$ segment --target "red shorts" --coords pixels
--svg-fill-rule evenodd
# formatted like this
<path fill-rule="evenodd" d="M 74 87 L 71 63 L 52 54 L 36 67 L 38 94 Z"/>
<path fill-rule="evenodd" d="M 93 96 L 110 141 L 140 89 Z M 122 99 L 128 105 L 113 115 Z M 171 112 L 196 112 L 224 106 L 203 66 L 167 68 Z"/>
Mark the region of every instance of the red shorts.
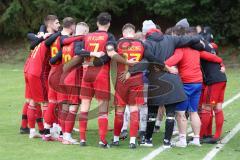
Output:
<path fill-rule="evenodd" d="M 25 83 L 25 99 L 30 99 L 31 94 L 28 80 L 27 75 L 27 73 L 24 73 Z"/>
<path fill-rule="evenodd" d="M 140 106 L 144 104 L 144 84 L 142 80 L 142 78 L 135 78 L 133 81 L 133 79 L 129 81 L 129 80 L 124 83 L 123 83 L 119 81 L 116 82 L 115 93 L 114 104 L 117 106 L 121 106 L 125 107 L 127 105 L 136 105 Z"/>
<path fill-rule="evenodd" d="M 30 99 L 32 99 L 36 102 L 47 102 L 48 100 L 48 83 L 47 78 L 42 78 L 29 74 L 27 74 L 27 79 L 30 92 L 29 91 L 30 95 Z"/>
<path fill-rule="evenodd" d="M 80 98 L 83 99 L 92 99 L 94 96 L 95 94 L 96 99 L 105 100 L 110 100 L 110 78 L 109 71 L 99 71 L 93 72 L 95 71 L 89 72 L 85 67 L 83 70 L 83 77 L 81 85 Z"/>
<path fill-rule="evenodd" d="M 72 70 L 69 74 L 68 72 L 68 74 L 61 77 L 61 82 L 63 82 L 62 84 L 60 83 L 61 88 L 63 88 L 63 92 L 59 93 L 58 94 L 58 102 L 72 104 L 79 104 L 80 102 L 80 96 L 79 98 L 81 84 L 82 78 L 82 69 L 80 68 Z"/>
<path fill-rule="evenodd" d="M 57 102 L 58 98 L 58 93 L 54 88 L 53 90 L 53 86 L 52 88 L 49 81 L 50 81 L 50 79 L 56 71 L 57 67 L 52 66 L 49 74 L 48 81 L 49 86 L 48 91 L 48 98 L 49 100 Z"/>
<path fill-rule="evenodd" d="M 224 95 L 226 86 L 226 82 L 217 82 L 219 83 L 215 83 L 210 85 L 204 85 L 202 89 L 202 92 L 200 101 L 200 105 L 205 104 L 216 105 L 218 103 L 223 103 L 224 101 Z"/>

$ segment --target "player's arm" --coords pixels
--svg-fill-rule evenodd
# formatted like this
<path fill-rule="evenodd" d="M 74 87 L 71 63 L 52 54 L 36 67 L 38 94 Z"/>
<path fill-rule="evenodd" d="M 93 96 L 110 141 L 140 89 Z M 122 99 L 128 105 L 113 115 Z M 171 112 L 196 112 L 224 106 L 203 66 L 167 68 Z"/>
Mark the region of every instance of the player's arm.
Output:
<path fill-rule="evenodd" d="M 106 53 L 105 55 L 99 58 L 95 58 L 93 61 L 93 66 L 101 66 L 109 62 L 111 59 Z"/>
<path fill-rule="evenodd" d="M 197 35 L 195 36 L 172 36 L 175 47 L 176 48 L 188 47 L 189 45 L 189 47 L 193 45 L 201 42 L 200 39 L 201 41 L 201 37 Z"/>
<path fill-rule="evenodd" d="M 62 50 L 60 50 L 55 56 L 50 59 L 49 63 L 52 65 L 56 64 L 58 61 L 62 60 Z"/>
<path fill-rule="evenodd" d="M 221 58 L 214 54 L 208 53 L 210 52 L 203 51 L 201 52 L 200 53 L 200 58 L 208 61 L 217 63 L 222 64 L 223 62 L 222 58 Z"/>
<path fill-rule="evenodd" d="M 69 37 L 64 39 L 62 43 L 64 44 L 62 45 L 68 45 L 76 41 L 80 41 L 83 40 L 84 36 L 75 36 L 73 37 Z"/>
<path fill-rule="evenodd" d="M 108 33 L 108 43 L 107 41 L 106 47 L 107 55 L 113 60 L 119 63 L 121 63 L 127 65 L 131 65 L 131 63 L 130 63 L 117 53 L 115 49 L 116 48 L 116 44 L 117 44 L 116 40 L 113 34 Z"/>
<path fill-rule="evenodd" d="M 34 33 L 29 33 L 28 32 L 27 37 L 31 42 L 30 47 L 31 50 L 35 48 L 38 44 L 42 42 L 44 39 L 43 37 L 38 38 Z"/>
<path fill-rule="evenodd" d="M 177 65 L 182 59 L 183 57 L 183 53 L 182 49 L 178 48 L 180 49 L 176 49 L 173 55 L 165 61 L 165 65 L 169 66 L 169 67 Z"/>
<path fill-rule="evenodd" d="M 114 46 L 110 44 L 109 43 L 106 47 L 107 55 L 113 60 L 119 63 L 126 64 L 127 65 L 128 64 L 126 60 L 116 52 Z"/>
<path fill-rule="evenodd" d="M 84 58 L 85 57 L 90 57 L 92 56 L 97 57 L 99 58 L 95 58 L 93 62 L 91 62 L 93 63 L 88 65 L 95 66 L 101 66 L 105 64 L 110 61 L 110 57 L 109 57 L 103 52 L 91 52 L 84 50 L 84 41 L 79 41 L 81 42 L 75 42 L 75 46 L 74 49 L 75 55 L 76 55 L 80 56 Z"/>
<path fill-rule="evenodd" d="M 46 46 L 50 46 L 58 37 L 59 36 L 61 35 L 61 32 L 58 32 L 53 34 L 45 40 L 45 42 Z"/>
<path fill-rule="evenodd" d="M 136 74 L 139 73 L 143 72 L 147 70 L 149 66 L 149 61 L 145 58 L 143 58 L 143 59 L 132 67 L 129 68 L 128 72 L 129 72 L 131 76 Z"/>

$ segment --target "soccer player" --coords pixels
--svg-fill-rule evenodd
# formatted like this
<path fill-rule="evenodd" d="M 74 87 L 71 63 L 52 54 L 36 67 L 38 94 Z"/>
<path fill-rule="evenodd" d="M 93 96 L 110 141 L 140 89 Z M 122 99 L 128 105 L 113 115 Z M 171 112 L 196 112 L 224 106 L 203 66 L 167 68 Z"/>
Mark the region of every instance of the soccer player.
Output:
<path fill-rule="evenodd" d="M 202 143 L 217 143 L 220 139 L 222 133 L 222 129 L 224 121 L 224 117 L 222 108 L 222 104 L 224 101 L 224 94 L 226 86 L 227 78 L 225 72 L 225 67 L 220 65 L 216 63 L 213 63 L 202 60 L 201 63 L 203 73 L 204 77 L 204 82 L 203 89 L 201 97 L 200 106 L 200 112 L 199 112 L 202 124 L 201 129 L 200 135 L 202 139 Z M 211 50 L 213 54 L 217 54 L 217 50 L 216 45 L 215 45 L 211 42 L 211 44 L 207 43 L 205 44 L 210 47 L 209 48 L 209 53 Z M 213 111 L 215 115 L 215 122 L 216 130 L 214 136 L 212 136 L 212 125 Z M 212 47 L 215 46 L 214 48 Z"/>
<path fill-rule="evenodd" d="M 61 100 L 64 105 L 69 108 L 65 108 L 66 113 L 66 117 L 64 121 L 64 126 L 63 139 L 62 143 L 65 144 L 79 144 L 76 140 L 71 137 L 71 133 L 73 129 L 74 124 L 76 115 L 80 101 L 79 97 L 80 87 L 82 79 L 82 68 L 80 64 L 79 66 L 74 68 L 68 72 L 67 73 L 63 72 L 61 77 L 60 80 L 64 82 L 58 85 L 62 85 L 64 89 Z M 62 60 L 62 64 L 66 65 L 72 60 L 75 55 L 78 55 L 82 48 L 82 41 L 84 37 L 89 31 L 89 27 L 85 22 L 81 22 L 76 25 L 76 32 L 75 37 L 64 38 L 63 45 L 61 52 L 58 52 L 58 53 L 55 57 L 51 58 L 50 62 L 51 64 L 55 63 L 60 59 Z M 103 52 L 95 52 L 90 55 L 96 55 L 94 56 L 101 55 L 99 56 L 106 54 Z M 86 55 L 79 55 L 82 56 L 88 56 Z"/>
<path fill-rule="evenodd" d="M 31 45 L 30 49 L 31 49 L 30 53 L 28 57 L 25 62 L 24 67 L 25 86 L 25 98 L 26 100 L 23 106 L 22 113 L 22 119 L 21 123 L 20 132 L 22 134 L 29 134 L 29 131 L 27 117 L 27 111 L 30 99 L 30 91 L 29 87 L 27 83 L 27 76 L 29 60 L 30 59 L 32 50 L 35 48 L 35 44 L 34 46 Z M 39 38 L 44 36 L 45 32 L 45 30 L 41 27 L 43 26 L 41 26 L 39 31 L 37 35 L 29 33 L 28 36 L 29 40 L 30 38 L 31 43 L 34 43 L 35 37 L 37 37 Z M 38 122 L 40 121 L 38 120 L 37 120 Z M 31 38 L 34 37 L 33 39 Z M 40 124 L 39 122 L 38 124 Z"/>
<path fill-rule="evenodd" d="M 82 103 L 81 103 L 79 119 L 80 133 L 80 145 L 85 147 L 86 143 L 86 135 L 88 112 L 90 107 L 91 101 L 95 94 L 95 99 L 97 99 L 99 111 L 98 119 L 99 131 L 99 146 L 103 148 L 109 148 L 106 138 L 107 133 L 108 129 L 108 111 L 110 96 L 110 58 L 119 62 L 127 64 L 129 63 L 115 52 L 114 47 L 116 42 L 114 36 L 107 32 L 110 26 L 111 16 L 109 13 L 101 12 L 97 18 L 97 22 L 98 30 L 85 36 L 84 41 L 84 48 L 83 52 L 98 52 L 102 51 L 107 53 L 109 57 L 107 57 L 107 63 L 97 67 L 93 66 L 87 66 L 83 68 L 83 78 L 81 86 L 80 96 Z M 91 63 L 97 57 L 88 57 L 90 58 L 85 58 L 84 63 Z"/>
<path fill-rule="evenodd" d="M 29 84 L 30 92 L 30 99 L 31 99 L 29 104 L 27 114 L 30 131 L 29 138 L 41 137 L 40 136 L 37 132 L 36 133 L 35 126 L 36 115 L 39 115 L 39 117 L 42 117 L 41 108 L 40 103 L 44 103 L 46 104 L 48 100 L 47 97 L 47 87 L 48 89 L 47 78 L 49 73 L 50 67 L 48 62 L 50 57 L 49 56 L 49 50 L 44 41 L 41 40 L 47 39 L 46 38 L 46 37 L 53 33 L 57 31 L 60 25 L 58 19 L 55 15 L 48 15 L 45 19 L 45 23 L 47 30 L 48 33 L 43 36 L 45 37 L 37 38 L 36 36 L 36 41 L 42 41 L 42 42 L 37 45 L 32 52 L 28 63 L 29 67 L 27 75 L 27 83 Z M 39 130 L 43 130 L 43 124 Z"/>
<path fill-rule="evenodd" d="M 55 77 L 51 76 L 59 69 L 60 60 L 59 62 L 54 64 L 55 65 L 51 65 L 51 69 L 49 75 L 48 81 L 49 85 L 49 89 L 48 96 L 49 101 L 48 108 L 44 117 L 45 122 L 44 125 L 45 130 L 44 133 L 43 140 L 48 141 L 50 141 L 56 139 L 51 136 L 50 129 L 55 121 L 58 121 L 56 120 L 57 118 L 59 122 L 63 133 L 65 130 L 65 123 L 64 121 L 66 117 L 68 109 L 68 106 L 59 104 L 62 100 L 61 99 L 62 97 L 55 86 L 59 85 L 57 84 L 52 84 L 50 80 L 50 79 Z M 72 35 L 75 31 L 76 23 L 74 19 L 70 17 L 67 17 L 63 19 L 63 30 L 60 32 L 56 33 L 48 38 L 45 42 L 46 46 L 50 46 L 50 57 L 55 57 L 56 55 L 61 49 L 62 48 L 64 39 Z M 58 138 L 59 141 L 62 141 L 62 134 L 61 132 Z M 55 112 L 58 108 L 58 112 L 56 114 Z"/>
<path fill-rule="evenodd" d="M 124 82 L 120 81 L 121 77 L 121 73 L 127 71 L 129 66 L 119 63 L 117 65 L 117 79 L 115 89 L 115 100 L 114 102 L 116 106 L 115 112 L 114 129 L 114 134 L 113 145 L 119 146 L 119 138 L 121 130 L 123 124 L 123 120 L 124 112 L 126 105 L 129 105 L 130 113 L 130 139 L 129 148 L 136 149 L 136 137 L 138 133 L 139 117 L 139 107 L 144 104 L 144 97 L 143 92 L 144 88 L 143 79 L 143 74 L 141 73 L 135 75 L 130 77 L 129 79 Z M 137 62 L 141 61 L 143 57 L 144 51 L 144 47 L 143 42 L 134 38 L 135 32 L 135 26 L 128 23 L 123 26 L 122 31 L 123 37 L 118 42 L 117 46 L 117 50 L 118 54 L 124 57 L 128 60 L 133 59 Z"/>
<path fill-rule="evenodd" d="M 191 123 L 192 128 L 194 133 L 193 140 L 188 144 L 199 146 L 201 146 L 199 138 L 201 122 L 197 112 L 198 110 L 198 106 L 201 93 L 202 83 L 202 76 L 200 64 L 200 58 L 210 61 L 218 63 L 222 63 L 222 59 L 210 53 L 197 51 L 190 48 L 184 48 L 180 49 L 176 49 L 173 56 L 165 61 L 166 67 L 173 66 L 177 65 L 179 72 L 181 78 L 184 84 L 184 90 L 188 98 L 184 101 L 176 105 L 177 119 L 179 131 L 179 140 L 176 144 L 177 147 L 186 147 L 187 145 L 186 137 L 187 131 L 187 120 L 185 116 L 185 112 L 188 111 L 190 115 Z M 196 35 L 197 32 L 194 26 L 190 28 L 186 29 L 188 35 Z M 180 33 L 176 35 L 181 35 Z"/>

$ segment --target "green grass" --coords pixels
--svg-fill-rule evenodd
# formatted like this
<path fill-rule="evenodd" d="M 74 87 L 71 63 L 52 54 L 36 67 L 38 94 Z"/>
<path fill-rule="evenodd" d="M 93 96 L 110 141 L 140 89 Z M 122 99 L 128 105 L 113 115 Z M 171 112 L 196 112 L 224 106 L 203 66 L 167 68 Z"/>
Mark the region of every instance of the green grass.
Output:
<path fill-rule="evenodd" d="M 87 137 L 88 142 L 88 146 L 84 148 L 80 148 L 79 146 L 66 146 L 56 142 L 44 142 L 38 139 L 29 140 L 27 135 L 20 135 L 19 130 L 21 115 L 22 104 L 24 103 L 24 83 L 22 70 L 23 66 L 22 64 L 0 64 L 0 85 L 2 86 L 0 89 L 1 96 L 0 97 L 0 160 L 15 160 L 13 159 L 21 160 L 29 159 L 42 160 L 51 160 L 88 159 L 94 160 L 99 159 L 130 160 L 140 159 L 147 155 L 151 151 L 162 145 L 163 128 L 160 133 L 154 135 L 154 148 L 145 148 L 139 147 L 135 150 L 128 150 L 128 140 L 123 142 L 119 148 L 112 148 L 108 150 L 100 149 L 97 144 L 98 140 L 97 119 L 90 120 L 88 129 L 89 129 Z M 155 159 L 176 159 L 180 160 L 197 159 L 202 159 L 213 146 L 214 145 L 203 145 L 201 148 L 191 147 L 184 149 L 175 148 L 169 151 L 165 151 L 156 157 Z M 239 114 L 239 99 L 225 109 L 225 117 L 226 121 L 224 125 L 224 135 L 240 121 Z M 239 134 L 230 141 L 216 157 L 217 160 L 228 159 L 230 154 L 232 159 L 238 159 L 240 152 L 239 144 L 240 138 Z M 228 80 L 226 95 L 226 100 L 240 91 L 239 82 L 240 82 L 239 69 L 231 69 L 227 70 Z M 110 127 L 113 127 L 113 110 L 109 117 Z M 109 132 L 108 137 L 109 142 L 112 137 L 112 132 Z M 78 138 L 78 133 L 74 133 L 74 137 Z M 94 101 L 92 108 L 96 107 L 96 103 Z"/>

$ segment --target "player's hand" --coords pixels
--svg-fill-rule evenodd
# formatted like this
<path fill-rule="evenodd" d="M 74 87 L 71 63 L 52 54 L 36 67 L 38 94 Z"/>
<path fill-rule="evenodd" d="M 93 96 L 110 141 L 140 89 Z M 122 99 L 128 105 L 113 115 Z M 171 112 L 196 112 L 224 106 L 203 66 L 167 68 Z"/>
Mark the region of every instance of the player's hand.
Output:
<path fill-rule="evenodd" d="M 220 70 L 222 73 L 225 73 L 226 69 L 223 65 Z"/>
<path fill-rule="evenodd" d="M 127 60 L 126 64 L 127 62 L 127 65 L 132 66 L 133 66 L 137 63 L 138 63 L 135 58 L 131 58 L 133 59 Z"/>
<path fill-rule="evenodd" d="M 50 33 L 45 33 L 43 37 L 45 39 L 46 39 L 52 34 Z"/>
<path fill-rule="evenodd" d="M 105 55 L 105 52 L 101 51 L 102 52 L 91 52 L 90 55 L 91 56 L 99 58 Z"/>
<path fill-rule="evenodd" d="M 82 63 L 83 68 L 88 68 L 86 67 L 94 66 L 93 63 L 94 62 L 86 62 Z"/>
<path fill-rule="evenodd" d="M 168 73 L 174 74 L 178 74 L 178 69 L 174 66 L 170 67 L 166 65 L 166 67 L 165 65 L 166 69 L 170 72 Z"/>
<path fill-rule="evenodd" d="M 44 32 L 38 32 L 37 37 L 40 38 L 44 36 Z"/>
<path fill-rule="evenodd" d="M 127 79 L 128 80 L 131 76 L 131 74 L 127 71 L 123 72 L 122 72 L 119 77 L 119 80 L 124 83 L 125 83 Z"/>

